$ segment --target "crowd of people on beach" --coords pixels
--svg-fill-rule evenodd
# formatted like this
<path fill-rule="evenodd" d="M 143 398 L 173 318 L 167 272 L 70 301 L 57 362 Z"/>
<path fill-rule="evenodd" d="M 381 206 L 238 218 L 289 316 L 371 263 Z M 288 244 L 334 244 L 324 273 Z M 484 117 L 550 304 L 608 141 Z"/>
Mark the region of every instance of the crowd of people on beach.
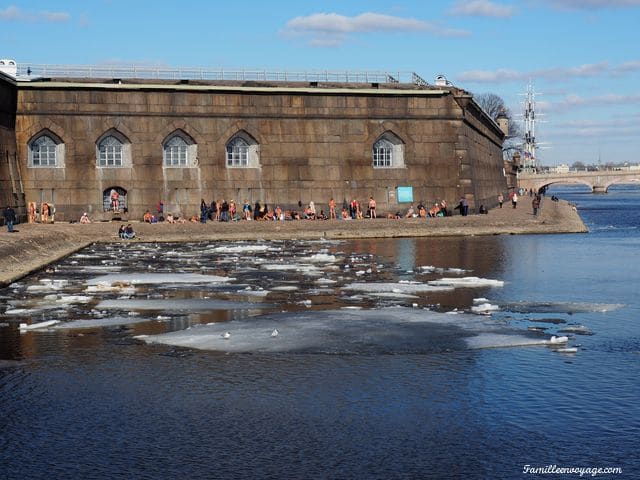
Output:
<path fill-rule="evenodd" d="M 403 212 L 387 213 L 379 218 L 376 200 L 371 196 L 364 206 L 357 199 L 353 199 L 349 202 L 344 200 L 340 210 L 335 199 L 331 198 L 327 204 L 327 209 L 317 207 L 313 200 L 304 206 L 300 200 L 297 208 L 283 208 L 277 204 L 272 208 L 267 204 L 261 204 L 258 200 L 253 206 L 246 198 L 241 205 L 234 200 L 215 200 L 208 204 L 203 198 L 200 204 L 200 213 L 186 218 L 181 214 L 164 213 L 164 203 L 159 202 L 157 206 L 157 213 L 153 213 L 147 208 L 141 220 L 146 223 L 156 223 L 160 222 L 173 223 L 205 223 L 209 221 L 223 222 L 244 221 L 332 220 L 351 220 L 385 218 L 393 219 L 408 218 L 432 218 L 449 216 L 453 214 L 446 200 L 438 200 L 431 206 L 425 206 L 424 202 L 419 202 L 417 206 L 411 205 Z M 466 198 L 462 197 L 454 209 L 464 216 L 468 215 L 469 208 Z"/>
<path fill-rule="evenodd" d="M 164 213 L 164 202 L 159 201 L 156 207 L 156 213 L 146 210 L 142 218 L 143 223 L 205 223 L 209 221 L 223 222 L 242 221 L 333 220 L 379 219 L 376 200 L 371 196 L 364 207 L 358 199 L 344 200 L 340 210 L 335 199 L 331 198 L 327 205 L 327 211 L 319 209 L 312 200 L 305 206 L 299 200 L 297 209 L 284 209 L 277 205 L 273 208 L 258 201 L 252 206 L 246 198 L 240 206 L 233 200 L 215 200 L 208 204 L 203 198 L 200 204 L 200 215 L 191 215 L 188 219 L 179 213 L 174 216 L 171 212 Z M 468 200 L 463 196 L 451 211 L 446 200 L 437 200 L 430 206 L 425 206 L 424 202 L 420 202 L 414 207 L 413 203 L 403 212 L 387 213 L 380 218 L 396 219 L 409 218 L 434 218 L 452 216 L 456 210 L 462 217 L 469 214 Z M 544 191 L 524 190 L 512 190 L 507 197 L 515 210 L 521 197 L 528 194 L 532 199 L 533 216 L 538 216 Z M 16 221 L 15 211 L 9 206 L 2 212 L 9 233 L 16 231 L 13 226 Z M 136 238 L 132 226 L 130 224 L 119 227 L 118 237 L 125 239 Z M 82 224 L 90 224 L 91 220 L 85 211 L 78 221 Z M 498 208 L 503 208 L 505 197 L 501 192 L 497 197 Z M 479 205 L 478 214 L 489 214 L 488 209 L 483 205 Z M 557 197 L 553 196 L 552 201 L 558 201 Z"/>

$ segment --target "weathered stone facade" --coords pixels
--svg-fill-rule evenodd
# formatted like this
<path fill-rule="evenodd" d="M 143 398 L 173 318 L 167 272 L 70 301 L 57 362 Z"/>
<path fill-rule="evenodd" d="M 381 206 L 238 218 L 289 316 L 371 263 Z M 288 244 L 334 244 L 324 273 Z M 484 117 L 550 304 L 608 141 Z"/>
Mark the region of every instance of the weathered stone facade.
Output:
<path fill-rule="evenodd" d="M 15 127 L 16 113 L 17 89 L 15 81 L 10 77 L 0 72 L 0 209 L 10 204 L 19 216 L 24 216 L 25 212 L 24 194 L 16 147 Z"/>
<path fill-rule="evenodd" d="M 494 205 L 498 192 L 506 190 L 501 151 L 503 134 L 465 91 L 452 87 L 421 87 L 409 84 L 294 84 L 255 82 L 207 82 L 128 81 L 41 79 L 15 82 L 15 144 L 11 143 L 10 125 L 2 136 L 2 149 L 16 152 L 26 201 L 55 203 L 58 220 L 77 219 L 84 210 L 95 218 L 112 218 L 105 210 L 105 195 L 115 186 L 125 191 L 130 218 L 137 218 L 163 200 L 166 211 L 194 214 L 199 210 L 200 200 L 222 199 L 291 207 L 313 201 L 322 209 L 333 196 L 339 205 L 354 198 L 365 204 L 370 195 L 377 199 L 379 211 L 404 210 L 409 205 L 396 202 L 396 187 L 412 186 L 414 203 L 446 199 L 451 205 L 464 195 L 472 208 Z M 30 156 L 30 143 L 44 132 L 59 144 L 56 166 L 34 166 Z M 111 133 L 126 145 L 122 167 L 98 167 L 98 141 Z M 227 167 L 227 145 L 238 134 L 252 143 L 256 163 L 245 167 Z M 166 167 L 162 147 L 175 133 L 188 142 L 190 150 L 188 165 Z M 384 136 L 397 142 L 393 167 L 373 167 L 373 145 Z M 11 111 L 10 85 L 0 81 L 0 110 Z M 0 177 L 3 198 L 7 198 L 9 172 L 3 162 Z"/>

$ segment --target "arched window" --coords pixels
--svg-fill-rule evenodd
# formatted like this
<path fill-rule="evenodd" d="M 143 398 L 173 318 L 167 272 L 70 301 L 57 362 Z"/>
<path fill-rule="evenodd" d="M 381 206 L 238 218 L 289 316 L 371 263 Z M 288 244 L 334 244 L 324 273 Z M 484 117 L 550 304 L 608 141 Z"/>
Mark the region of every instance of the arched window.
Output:
<path fill-rule="evenodd" d="M 386 132 L 373 144 L 372 155 L 372 166 L 375 168 L 400 168 L 404 167 L 404 144 L 396 135 L 391 132 Z"/>
<path fill-rule="evenodd" d="M 249 145 L 242 137 L 236 137 L 227 144 L 227 166 L 232 167 L 244 167 L 248 166 L 249 149 Z"/>
<path fill-rule="evenodd" d="M 98 145 L 98 165 L 102 167 L 114 167 L 123 166 L 123 143 L 114 136 L 110 135 L 101 140 Z"/>
<path fill-rule="evenodd" d="M 374 145 L 373 150 L 373 167 L 391 167 L 393 158 L 393 144 L 389 141 L 383 138 L 377 141 Z"/>
<path fill-rule="evenodd" d="M 186 134 L 178 133 L 173 133 L 163 144 L 163 163 L 165 167 L 182 167 L 195 166 L 197 155 L 197 145 Z"/>
<path fill-rule="evenodd" d="M 34 138 L 29 144 L 29 166 L 34 167 L 54 167 L 63 166 L 64 146 L 60 141 L 45 133 Z"/>
<path fill-rule="evenodd" d="M 258 144 L 254 139 L 244 132 L 241 132 L 230 140 L 226 146 L 226 163 L 227 167 L 231 167 L 250 168 L 259 166 L 258 149 Z"/>
<path fill-rule="evenodd" d="M 111 186 L 103 191 L 103 211 L 123 212 L 127 212 L 127 192 L 124 188 L 117 186 Z"/>
<path fill-rule="evenodd" d="M 167 166 L 182 166 L 187 165 L 187 143 L 179 136 L 174 136 L 165 143 L 164 148 L 164 164 Z"/>

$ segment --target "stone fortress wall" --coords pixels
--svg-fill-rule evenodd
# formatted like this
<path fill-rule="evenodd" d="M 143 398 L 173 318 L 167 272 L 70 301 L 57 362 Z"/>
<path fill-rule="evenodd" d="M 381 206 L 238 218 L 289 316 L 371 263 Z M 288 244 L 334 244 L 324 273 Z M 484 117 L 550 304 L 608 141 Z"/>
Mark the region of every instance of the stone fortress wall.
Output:
<path fill-rule="evenodd" d="M 461 196 L 466 197 L 472 210 L 482 204 L 492 206 L 498 193 L 506 190 L 501 147 L 504 136 L 496 124 L 483 113 L 469 93 L 455 87 L 438 87 L 407 84 L 332 84 L 314 83 L 133 80 L 44 78 L 13 82 L 0 77 L 0 110 L 5 118 L 0 128 L 2 152 L 13 152 L 20 172 L 9 172 L 4 158 L 0 168 L 0 193 L 5 201 L 10 200 L 13 183 L 19 175 L 26 202 L 48 202 L 56 205 L 56 220 L 77 219 L 85 210 L 95 219 L 111 219 L 114 214 L 105 210 L 105 193 L 115 186 L 125 192 L 129 218 L 139 218 L 146 209 L 154 210 L 158 201 L 163 200 L 166 211 L 188 215 L 198 213 L 200 200 L 222 199 L 293 207 L 313 201 L 324 210 L 331 196 L 340 204 L 356 197 L 364 206 L 371 195 L 377 200 L 379 211 L 404 211 L 409 203 L 398 203 L 396 187 L 412 187 L 414 203 L 445 199 L 453 206 Z M 124 166 L 99 168 L 97 144 L 109 134 L 125 143 Z M 56 166 L 32 166 L 30 144 L 43 133 L 57 142 Z M 189 163 L 183 166 L 166 166 L 163 159 L 163 144 L 177 134 L 189 144 Z M 238 135 L 251 144 L 251 158 L 249 167 L 227 167 L 227 144 Z M 373 146 L 382 137 L 394 141 L 394 166 L 381 168 L 372 166 Z M 13 138 L 10 110 L 15 107 L 15 144 Z M 11 104 L 12 91 L 16 97 L 15 106 Z"/>
<path fill-rule="evenodd" d="M 24 193 L 20 175 L 21 171 L 18 161 L 16 145 L 15 128 L 17 93 L 16 83 L 11 77 L 0 72 L 0 209 L 10 204 L 19 216 L 24 216 L 25 212 Z M 1 214 L 0 219 L 4 220 Z"/>

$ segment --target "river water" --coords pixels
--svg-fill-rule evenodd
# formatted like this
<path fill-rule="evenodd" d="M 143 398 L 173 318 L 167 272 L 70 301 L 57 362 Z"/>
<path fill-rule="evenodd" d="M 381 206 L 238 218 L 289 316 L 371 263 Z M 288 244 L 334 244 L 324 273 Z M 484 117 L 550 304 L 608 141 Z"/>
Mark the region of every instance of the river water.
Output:
<path fill-rule="evenodd" d="M 640 399 L 640 187 L 614 186 L 607 195 L 593 195 L 578 187 L 559 187 L 547 193 L 575 202 L 590 230 L 589 234 L 362 240 L 334 242 L 274 241 L 182 244 L 124 244 L 92 246 L 0 292 L 0 477 L 8 479 L 81 478 L 439 478 L 527 478 L 532 468 L 616 468 L 623 472 L 602 478 L 639 478 Z M 552 336 L 568 336 L 566 343 L 550 343 Z"/>

